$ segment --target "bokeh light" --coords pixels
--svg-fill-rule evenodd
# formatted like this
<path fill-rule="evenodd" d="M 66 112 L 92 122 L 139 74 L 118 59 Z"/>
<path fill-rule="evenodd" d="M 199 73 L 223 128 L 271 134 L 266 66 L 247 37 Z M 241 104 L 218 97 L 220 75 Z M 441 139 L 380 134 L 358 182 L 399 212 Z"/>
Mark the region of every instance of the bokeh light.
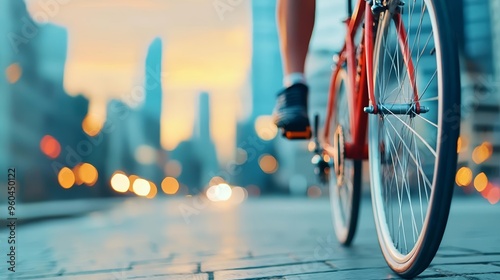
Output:
<path fill-rule="evenodd" d="M 61 151 L 61 147 L 59 142 L 53 137 L 49 135 L 45 135 L 41 140 L 40 142 L 40 146 L 41 150 L 44 154 L 50 158 L 54 159 L 56 158 L 60 155 Z"/>
<path fill-rule="evenodd" d="M 150 186 L 150 190 L 148 194 L 147 193 L 146 198 L 151 199 L 152 199 L 156 196 L 158 191 L 157 188 L 156 184 L 153 182 L 149 182 Z"/>
<path fill-rule="evenodd" d="M 222 183 L 222 184 L 215 185 L 208 188 L 206 192 L 206 195 L 208 199 L 214 202 L 221 201 L 226 201 L 230 199 L 232 194 L 232 190 L 230 186 L 226 183 Z"/>
<path fill-rule="evenodd" d="M 224 178 L 223 178 L 219 176 L 214 176 L 214 178 L 213 176 L 209 182 L 209 186 L 213 186 L 218 185 L 224 183 L 225 183 L 225 182 Z"/>
<path fill-rule="evenodd" d="M 242 165 L 243 164 L 248 160 L 248 155 L 246 151 L 242 148 L 237 148 L 236 152 L 235 159 L 236 164 Z"/>
<path fill-rule="evenodd" d="M 165 177 L 161 184 L 161 187 L 164 193 L 168 195 L 173 195 L 177 193 L 179 189 L 179 183 L 175 178 L 171 177 Z"/>
<path fill-rule="evenodd" d="M 145 145 L 141 145 L 136 149 L 135 154 L 135 158 L 138 163 L 145 165 L 149 165 L 155 163 L 157 158 L 156 157 L 156 151 L 153 147 Z"/>
<path fill-rule="evenodd" d="M 227 184 L 218 184 L 216 188 L 216 194 L 219 200 L 224 201 L 228 200 L 231 196 L 232 195 L 232 191 L 231 187 Z"/>
<path fill-rule="evenodd" d="M 240 204 L 244 202 L 248 196 L 246 189 L 238 186 L 232 188 L 231 201 L 232 202 L 235 204 Z"/>
<path fill-rule="evenodd" d="M 58 181 L 62 188 L 67 189 L 71 188 L 75 183 L 75 176 L 72 170 L 66 167 L 65 167 L 61 169 L 58 174 Z"/>
<path fill-rule="evenodd" d="M 278 168 L 278 164 L 277 160 L 273 156 L 266 154 L 262 156 L 261 156 L 259 160 L 259 165 L 263 172 L 268 173 L 266 174 L 271 174 L 276 172 Z"/>
<path fill-rule="evenodd" d="M 135 181 L 136 180 L 140 178 L 139 176 L 133 174 L 128 177 L 128 178 L 130 182 L 129 187 L 129 189 L 127 189 L 131 192 L 135 192 L 133 190 L 133 185 Z"/>
<path fill-rule="evenodd" d="M 485 173 L 483 172 L 482 172 L 475 177 L 474 181 L 474 185 L 475 189 L 479 192 L 481 192 L 485 190 L 488 184 L 488 179 Z"/>
<path fill-rule="evenodd" d="M 111 186 L 115 191 L 120 193 L 124 193 L 128 191 L 130 185 L 130 181 L 128 177 L 123 173 L 119 171 L 113 174 L 111 180 Z"/>
<path fill-rule="evenodd" d="M 257 134 L 262 140 L 269 141 L 275 138 L 277 134 L 278 130 L 275 124 L 274 124 L 272 116 L 261 116 L 256 119 L 255 124 L 255 130 Z"/>
<path fill-rule="evenodd" d="M 147 196 L 149 193 L 151 189 L 150 183 L 146 180 L 141 178 L 137 179 L 136 179 L 133 184 L 133 190 L 136 195 L 141 196 Z"/>
<path fill-rule="evenodd" d="M 11 84 L 14 84 L 21 78 L 22 74 L 22 70 L 21 66 L 17 63 L 14 63 L 7 67 L 5 72 L 7 81 Z"/>
<path fill-rule="evenodd" d="M 457 171 L 456 178 L 456 184 L 459 186 L 464 187 L 468 186 L 472 182 L 473 174 L 471 169 L 467 167 L 462 167 Z"/>
<path fill-rule="evenodd" d="M 488 192 L 485 194 L 485 198 L 487 199 L 490 204 L 497 204 L 500 200 L 500 188 L 491 184 L 490 183 Z"/>
<path fill-rule="evenodd" d="M 174 177 L 176 178 L 180 176 L 182 172 L 182 166 L 180 162 L 176 160 L 171 160 L 167 162 L 165 166 L 165 172 L 167 176 Z"/>
<path fill-rule="evenodd" d="M 311 153 L 312 152 L 316 149 L 316 142 L 312 141 L 311 140 L 308 144 L 308 149 Z"/>
<path fill-rule="evenodd" d="M 328 163 L 328 161 L 329 163 L 331 159 L 329 155 L 328 154 L 324 154 L 323 156 L 323 160 Z"/>
<path fill-rule="evenodd" d="M 92 165 L 88 163 L 83 163 L 78 169 L 78 176 L 81 181 L 85 184 L 89 186 L 92 186 L 97 182 L 98 178 L 98 172 L 96 168 Z"/>
<path fill-rule="evenodd" d="M 312 198 L 316 198 L 321 196 L 322 195 L 322 191 L 320 187 L 316 186 L 310 186 L 307 190 L 307 196 Z"/>
<path fill-rule="evenodd" d="M 477 164 L 480 164 L 488 160 L 491 156 L 493 151 L 492 144 L 488 142 L 483 142 L 482 144 L 478 146 L 473 150 L 472 157 L 473 161 Z"/>
<path fill-rule="evenodd" d="M 102 129 L 103 125 L 103 123 L 102 118 L 99 117 L 95 115 L 89 114 L 87 114 L 82 123 L 82 128 L 85 133 L 90 136 L 93 137 L 99 134 Z"/>
<path fill-rule="evenodd" d="M 83 182 L 80 177 L 79 174 L 79 169 L 82 165 L 82 163 L 80 163 L 78 164 L 72 168 L 72 170 L 75 175 L 75 184 L 80 185 L 84 184 L 83 183 Z"/>

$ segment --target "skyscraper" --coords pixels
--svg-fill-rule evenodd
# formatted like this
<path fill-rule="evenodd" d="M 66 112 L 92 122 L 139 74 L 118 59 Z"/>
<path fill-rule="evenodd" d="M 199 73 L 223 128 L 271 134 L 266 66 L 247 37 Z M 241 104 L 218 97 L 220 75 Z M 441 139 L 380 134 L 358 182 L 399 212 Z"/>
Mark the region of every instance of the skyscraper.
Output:
<path fill-rule="evenodd" d="M 160 125 L 162 97 L 162 42 L 160 38 L 155 38 L 148 48 L 145 62 L 144 85 L 133 89 L 130 97 L 131 101 L 138 108 L 132 108 L 120 100 L 112 100 L 108 105 L 107 111 L 108 115 L 107 122 L 110 128 L 109 132 L 105 135 L 109 142 L 107 161 L 109 178 L 115 170 L 122 170 L 129 174 L 135 174 L 157 183 L 161 182 L 163 175 L 163 169 L 165 162 L 165 153 L 160 144 Z M 139 100 L 142 93 L 145 100 Z"/>
<path fill-rule="evenodd" d="M 162 70 L 162 40 L 159 38 L 155 38 L 150 45 L 147 54 L 145 65 L 145 82 L 144 86 L 145 96 L 145 100 L 140 110 L 144 118 L 144 131 L 146 144 L 150 145 L 156 149 L 160 149 L 160 121 L 162 109 Z"/>
<path fill-rule="evenodd" d="M 180 183 L 188 188 L 191 193 L 198 193 L 210 180 L 213 176 L 220 176 L 219 172 L 219 165 L 215 145 L 211 136 L 210 121 L 210 94 L 203 92 L 199 94 L 198 105 L 198 114 L 193 127 L 193 134 L 190 140 L 182 141 L 171 153 L 171 158 L 180 162 L 182 168 L 182 172 L 178 179 Z"/>
<path fill-rule="evenodd" d="M 252 66 L 251 73 L 252 111 L 250 117 L 237 125 L 237 147 L 240 152 L 247 155 L 247 159 L 243 162 L 239 162 L 237 168 L 230 168 L 226 171 L 231 177 L 231 182 L 242 186 L 255 185 L 265 190 L 273 189 L 275 185 L 272 175 L 267 174 L 263 172 L 259 165 L 259 159 L 262 154 L 270 154 L 274 155 L 274 146 L 273 141 L 265 141 L 259 138 L 256 132 L 255 123 L 259 116 L 271 115 L 277 92 L 281 89 L 282 77 L 281 59 L 279 48 L 275 14 L 276 12 L 274 1 L 259 0 L 251 1 L 252 13 Z"/>

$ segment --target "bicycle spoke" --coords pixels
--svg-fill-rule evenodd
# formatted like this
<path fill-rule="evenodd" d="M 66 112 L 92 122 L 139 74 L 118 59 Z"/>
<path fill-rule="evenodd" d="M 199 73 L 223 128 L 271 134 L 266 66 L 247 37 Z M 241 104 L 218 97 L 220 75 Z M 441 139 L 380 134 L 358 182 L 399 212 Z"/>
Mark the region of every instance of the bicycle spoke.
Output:
<path fill-rule="evenodd" d="M 393 116 L 396 118 L 404 125 L 416 135 L 418 136 L 418 137 L 422 142 L 429 150 L 434 156 L 435 157 L 437 157 L 437 153 L 434 148 L 432 148 L 428 142 L 419 134 L 412 128 L 407 124 L 398 116 L 391 112 L 390 112 L 392 116 Z"/>
<path fill-rule="evenodd" d="M 415 111 L 412 111 L 418 118 L 423 120 L 427 123 L 435 127 L 435 128 L 439 128 L 438 127 L 437 123 L 435 123 L 431 121 L 426 118 L 422 117 L 419 113 L 418 115 Z"/>
<path fill-rule="evenodd" d="M 413 159 L 415 163 L 419 168 L 419 170 L 424 177 L 428 183 L 429 186 L 432 186 L 432 184 L 430 180 L 427 177 L 424 172 L 421 168 L 421 165 L 419 165 L 416 159 L 413 154 L 410 153 L 411 158 Z M 399 134 L 397 129 L 396 129 L 392 123 L 392 122 L 387 119 L 386 119 L 390 125 L 393 129 L 395 133 L 395 134 L 401 141 L 405 147 L 406 148 L 411 151 L 404 143 L 404 141 L 400 134 Z"/>
<path fill-rule="evenodd" d="M 437 74 L 437 70 L 436 70 L 427 84 L 424 89 L 421 96 L 420 95 L 419 99 L 423 97 L 427 91 L 427 90 L 429 87 L 432 81 L 433 81 Z"/>
<path fill-rule="evenodd" d="M 425 182 L 430 188 L 431 184 L 429 180 L 421 168 L 421 164 L 419 162 L 419 158 L 418 151 L 417 149 L 416 156 L 411 153 L 411 147 L 406 146 L 404 137 L 399 134 L 398 131 L 390 121 L 386 119 L 390 125 L 397 135 L 400 141 L 398 146 L 404 146 L 405 150 L 408 155 L 407 160 L 409 161 L 410 157 L 420 173 L 418 177 L 420 181 L 420 176 L 425 179 Z M 412 232 L 414 239 L 414 243 L 416 238 L 418 234 L 419 227 L 417 225 L 410 194 L 410 186 L 407 180 L 403 178 L 403 185 L 407 195 L 410 211 L 412 222 Z M 404 174 L 405 170 L 409 170 L 408 165 L 405 167 L 402 165 L 399 156 L 395 158 L 397 158 L 397 163 L 401 170 L 401 173 Z M 403 215 L 401 208 L 403 203 L 402 202 L 402 195 L 399 191 L 399 188 L 397 188 L 398 192 L 398 199 L 400 207 L 400 215 Z M 399 150 L 395 145 L 391 138 L 389 138 L 394 151 L 397 154 Z M 396 170 L 394 170 L 395 176 L 394 174 L 393 178 L 398 178 Z M 413 138 L 412 144 L 414 141 L 416 147 L 416 142 L 415 137 L 411 137 Z M 421 217 L 423 217 L 423 210 L 421 206 Z M 420 182 L 419 184 L 419 192 L 420 190 Z M 420 206 L 422 204 L 420 198 Z M 393 184 L 389 184 L 390 187 Z M 423 187 L 426 189 L 426 186 Z"/>

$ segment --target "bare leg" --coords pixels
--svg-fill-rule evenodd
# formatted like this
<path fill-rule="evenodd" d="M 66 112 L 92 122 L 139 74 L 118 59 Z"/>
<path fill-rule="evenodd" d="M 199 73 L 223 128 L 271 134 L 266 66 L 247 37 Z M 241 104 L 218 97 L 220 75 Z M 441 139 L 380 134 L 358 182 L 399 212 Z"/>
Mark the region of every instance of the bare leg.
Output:
<path fill-rule="evenodd" d="M 293 73 L 304 73 L 304 67 L 310 40 L 314 25 L 316 0 L 278 0 L 277 13 L 278 33 L 279 31 L 281 53 L 282 55 L 284 75 L 286 76 Z"/>

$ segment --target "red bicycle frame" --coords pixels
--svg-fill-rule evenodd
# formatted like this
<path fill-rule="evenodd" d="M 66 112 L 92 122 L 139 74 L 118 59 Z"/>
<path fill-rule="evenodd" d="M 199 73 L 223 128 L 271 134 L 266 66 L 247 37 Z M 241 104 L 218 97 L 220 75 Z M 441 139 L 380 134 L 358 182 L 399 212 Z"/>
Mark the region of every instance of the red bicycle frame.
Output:
<path fill-rule="evenodd" d="M 374 91 L 374 71 L 373 67 L 374 49 L 374 16 L 372 12 L 370 4 L 363 0 L 359 0 L 351 16 L 345 21 L 347 28 L 347 33 L 345 43 L 341 51 L 334 71 L 332 75 L 330 86 L 326 119 L 324 133 L 324 148 L 327 153 L 331 155 L 335 155 L 335 150 L 333 146 L 330 128 L 337 95 L 336 88 L 337 78 L 346 62 L 349 87 L 348 97 L 350 118 L 350 129 L 353 141 L 344 143 L 344 157 L 356 160 L 363 160 L 368 158 L 368 147 L 366 142 L 367 134 L 367 126 L 368 116 L 363 109 L 370 104 L 373 114 L 377 114 L 379 109 L 379 105 L 376 101 Z M 416 113 L 420 113 L 420 109 L 414 68 L 407 40 L 407 35 L 400 13 L 395 13 L 393 19 L 397 27 L 399 45 L 402 51 L 403 60 L 408 71 L 408 75 L 413 91 Z M 354 39 L 364 20 L 365 29 L 359 46 L 355 45 Z"/>

